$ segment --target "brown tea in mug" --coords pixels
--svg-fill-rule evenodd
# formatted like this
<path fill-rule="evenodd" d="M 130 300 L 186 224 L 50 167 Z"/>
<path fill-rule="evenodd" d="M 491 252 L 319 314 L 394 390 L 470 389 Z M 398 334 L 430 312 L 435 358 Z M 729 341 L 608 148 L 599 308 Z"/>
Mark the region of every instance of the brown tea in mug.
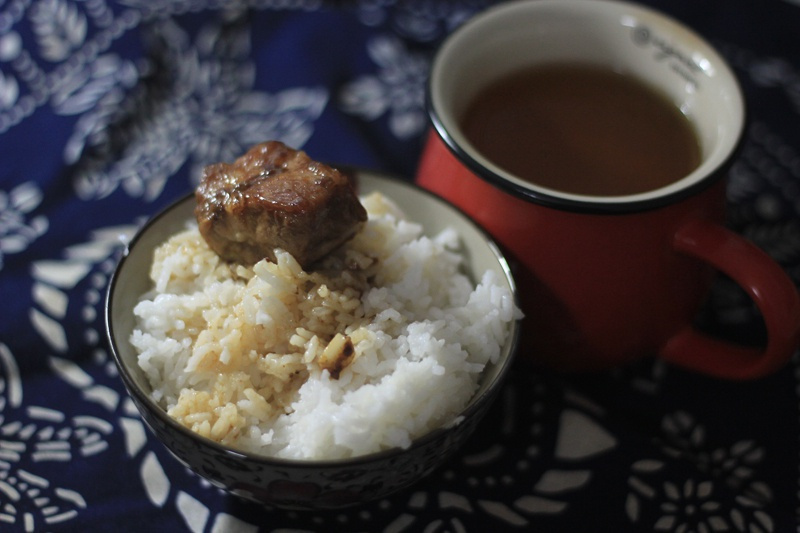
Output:
<path fill-rule="evenodd" d="M 534 67 L 514 73 L 493 83 L 475 97 L 463 117 L 462 127 L 467 138 L 486 158 L 505 170 L 527 181 L 563 192 L 588 195 L 609 196 L 636 194 L 660 188 L 680 179 L 695 169 L 700 163 L 700 146 L 692 124 L 686 116 L 662 94 L 637 79 L 604 68 L 585 65 L 554 64 Z"/>

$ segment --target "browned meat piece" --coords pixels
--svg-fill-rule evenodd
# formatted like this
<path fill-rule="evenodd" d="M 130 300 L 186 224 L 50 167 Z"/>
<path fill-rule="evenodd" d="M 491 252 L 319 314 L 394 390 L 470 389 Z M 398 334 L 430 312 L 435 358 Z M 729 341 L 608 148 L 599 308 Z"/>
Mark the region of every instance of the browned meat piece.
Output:
<path fill-rule="evenodd" d="M 305 268 L 321 258 L 351 238 L 366 221 L 367 214 L 360 202 L 348 177 L 337 170 L 309 158 L 305 152 L 292 149 L 277 140 L 256 145 L 232 164 L 218 163 L 207 166 L 196 194 L 197 205 L 195 210 L 200 232 L 211 248 L 224 259 L 245 264 L 252 264 L 264 258 L 275 260 L 274 249 L 279 248 L 289 252 Z"/>

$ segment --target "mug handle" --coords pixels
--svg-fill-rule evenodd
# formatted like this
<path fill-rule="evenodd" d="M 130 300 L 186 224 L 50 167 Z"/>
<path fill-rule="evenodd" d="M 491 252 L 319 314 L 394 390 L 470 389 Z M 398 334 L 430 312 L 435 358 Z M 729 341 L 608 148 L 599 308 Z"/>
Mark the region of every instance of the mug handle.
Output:
<path fill-rule="evenodd" d="M 673 246 L 676 251 L 701 260 L 727 275 L 743 288 L 761 311 L 767 331 L 767 345 L 762 349 L 745 347 L 714 338 L 688 326 L 669 339 L 660 352 L 660 357 L 684 367 L 721 378 L 739 380 L 757 378 L 775 371 L 786 363 L 800 344 L 800 297 L 796 286 L 778 264 L 763 251 L 747 240 L 717 223 L 703 220 L 693 220 L 680 227 L 674 237 Z"/>

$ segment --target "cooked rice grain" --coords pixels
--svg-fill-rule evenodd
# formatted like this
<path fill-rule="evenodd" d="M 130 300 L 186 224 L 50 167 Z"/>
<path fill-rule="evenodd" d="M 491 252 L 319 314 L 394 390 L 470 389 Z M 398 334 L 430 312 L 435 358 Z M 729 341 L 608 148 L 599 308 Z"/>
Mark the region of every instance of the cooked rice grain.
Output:
<path fill-rule="evenodd" d="M 243 450 L 286 458 L 329 459 L 349 457 L 398 446 L 407 448 L 413 439 L 455 418 L 475 392 L 483 366 L 498 359 L 512 321 L 520 317 L 512 296 L 491 271 L 483 274 L 476 288 L 463 273 L 456 232 L 448 229 L 432 239 L 423 235 L 421 226 L 408 221 L 391 201 L 376 193 L 362 199 L 370 217 L 365 229 L 311 272 L 304 271 L 289 253 L 278 252 L 276 263 L 261 261 L 250 268 L 225 263 L 209 248 L 194 226 L 171 238 L 156 250 L 152 267 L 153 290 L 143 296 L 133 311 L 138 323 L 131 339 L 139 354 L 138 362 L 153 387 L 153 397 L 177 422 L 210 439 Z M 335 379 L 319 365 L 321 359 L 327 363 L 348 337 L 356 353 Z M 334 338 L 336 345 L 324 352 Z"/>

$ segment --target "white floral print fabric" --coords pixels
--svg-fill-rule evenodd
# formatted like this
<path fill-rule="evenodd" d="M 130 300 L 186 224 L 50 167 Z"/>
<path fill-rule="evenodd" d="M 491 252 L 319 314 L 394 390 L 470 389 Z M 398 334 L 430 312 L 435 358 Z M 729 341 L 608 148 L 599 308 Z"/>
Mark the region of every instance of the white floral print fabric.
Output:
<path fill-rule="evenodd" d="M 554 531 L 782 532 L 796 530 L 800 513 L 800 360 L 772 377 L 746 384 L 718 382 L 651 360 L 592 376 L 556 376 L 520 365 L 476 434 L 448 464 L 406 491 L 362 507 L 312 515 L 263 508 L 235 500 L 179 464 L 150 434 L 127 396 L 106 347 L 102 319 L 105 289 L 124 245 L 147 218 L 195 186 L 204 164 L 231 160 L 257 142 L 276 138 L 327 161 L 377 169 L 412 180 L 428 126 L 425 98 L 427 73 L 436 48 L 452 30 L 495 1 L 486 0 L 356 0 L 349 2 L 305 0 L 0 0 L 0 531 L 188 531 L 192 532 L 323 531 L 417 532 Z M 703 32 L 730 61 L 748 98 L 750 122 L 741 152 L 730 171 L 730 226 L 763 247 L 800 284 L 800 4 L 791 0 L 734 0 L 704 3 L 643 0 Z M 704 326 L 723 336 L 758 341 L 763 333 L 757 312 L 737 287 L 720 278 L 702 315 Z"/>

